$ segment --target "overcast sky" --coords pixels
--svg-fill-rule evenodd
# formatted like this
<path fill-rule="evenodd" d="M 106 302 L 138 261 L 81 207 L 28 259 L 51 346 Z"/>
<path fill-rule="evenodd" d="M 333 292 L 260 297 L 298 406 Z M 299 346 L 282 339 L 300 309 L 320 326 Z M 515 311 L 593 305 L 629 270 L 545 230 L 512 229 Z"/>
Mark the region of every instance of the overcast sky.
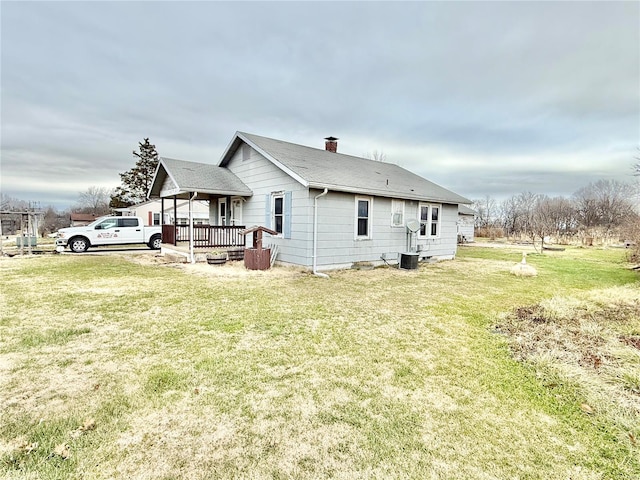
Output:
<path fill-rule="evenodd" d="M 632 181 L 631 171 L 640 143 L 640 2 L 266 2 L 1 2 L 1 187 L 4 194 L 62 208 L 70 207 L 89 186 L 115 187 L 121 184 L 119 174 L 135 166 L 132 150 L 147 136 L 162 156 L 215 164 L 237 130 L 320 148 L 328 135 L 339 137 L 339 152 L 362 156 L 375 150 L 384 152 L 385 158 L 471 199 L 489 195 L 499 199 L 525 191 L 567 196 L 598 178 Z"/>

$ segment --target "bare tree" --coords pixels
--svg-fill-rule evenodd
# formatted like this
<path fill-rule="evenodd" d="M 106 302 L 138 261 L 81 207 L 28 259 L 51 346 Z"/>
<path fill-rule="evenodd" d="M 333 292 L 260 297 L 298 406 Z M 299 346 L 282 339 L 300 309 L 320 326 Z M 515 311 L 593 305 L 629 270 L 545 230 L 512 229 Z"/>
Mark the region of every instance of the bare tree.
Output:
<path fill-rule="evenodd" d="M 5 211 L 26 211 L 29 207 L 29 202 L 12 197 L 9 196 L 3 193 L 0 193 L 0 210 Z"/>
<path fill-rule="evenodd" d="M 373 150 L 372 152 L 368 152 L 364 155 L 363 156 L 368 159 L 381 162 L 386 162 L 386 155 L 383 150 L 377 151 L 379 150 Z"/>
<path fill-rule="evenodd" d="M 62 228 L 67 227 L 70 225 L 69 221 L 70 219 L 68 211 L 59 212 L 51 206 L 50 206 L 45 209 L 42 222 L 39 226 L 39 234 L 44 237 L 46 234 L 55 232 Z"/>
<path fill-rule="evenodd" d="M 528 192 L 523 192 L 504 201 L 502 205 L 502 223 L 508 236 L 513 236 L 531 239 L 533 235 L 533 231 L 534 213 L 539 195 Z"/>
<path fill-rule="evenodd" d="M 109 203 L 114 190 L 104 187 L 91 186 L 85 191 L 79 194 L 78 206 L 73 210 L 77 213 L 83 213 L 92 214 L 98 216 L 109 213 L 110 210 Z"/>
<path fill-rule="evenodd" d="M 498 210 L 497 204 L 495 199 L 488 195 L 484 197 L 485 198 L 473 200 L 472 207 L 476 212 L 475 226 L 481 228 L 493 227 L 496 223 Z"/>
<path fill-rule="evenodd" d="M 631 185 L 614 180 L 600 180 L 580 189 L 574 195 L 574 199 L 579 222 L 589 236 L 594 236 L 599 232 L 606 236 L 610 236 L 619 227 L 634 215 L 634 190 Z"/>
<path fill-rule="evenodd" d="M 576 212 L 573 203 L 570 199 L 563 197 L 555 197 L 550 199 L 551 207 L 550 213 L 554 228 L 553 234 L 559 239 L 568 239 L 576 234 L 578 227 L 578 222 Z"/>
<path fill-rule="evenodd" d="M 516 234 L 518 219 L 518 205 L 516 196 L 513 196 L 501 202 L 499 210 L 501 222 L 504 231 L 508 238 Z"/>
<path fill-rule="evenodd" d="M 536 199 L 534 208 L 531 215 L 530 234 L 535 249 L 536 247 L 535 241 L 539 239 L 541 243 L 540 251 L 544 251 L 546 239 L 554 235 L 557 238 L 569 235 L 575 231 L 577 224 L 575 217 L 573 206 L 569 200 L 563 197 L 557 197 L 551 198 L 540 194 Z"/>

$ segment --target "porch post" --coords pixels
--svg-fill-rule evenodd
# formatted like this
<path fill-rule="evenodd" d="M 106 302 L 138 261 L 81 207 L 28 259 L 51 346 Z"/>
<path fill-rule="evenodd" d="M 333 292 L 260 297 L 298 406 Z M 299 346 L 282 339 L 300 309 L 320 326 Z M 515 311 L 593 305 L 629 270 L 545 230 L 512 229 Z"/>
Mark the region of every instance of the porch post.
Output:
<path fill-rule="evenodd" d="M 189 228 L 189 237 L 190 241 L 189 245 L 190 253 L 190 259 L 192 264 L 195 263 L 194 252 L 194 237 L 193 239 L 194 231 L 193 227 L 192 208 L 192 199 L 189 195 L 188 206 Z"/>
<path fill-rule="evenodd" d="M 193 216 L 192 201 L 197 197 L 198 192 L 193 192 L 193 196 L 189 196 L 188 206 L 189 210 L 189 226 L 190 248 L 190 252 L 191 264 L 195 263 L 194 246 L 194 235 L 193 220 Z"/>
<path fill-rule="evenodd" d="M 178 239 L 177 230 L 177 198 L 175 194 L 173 197 L 173 210 L 174 218 L 173 222 L 174 234 L 174 246 L 177 246 L 177 237 Z"/>

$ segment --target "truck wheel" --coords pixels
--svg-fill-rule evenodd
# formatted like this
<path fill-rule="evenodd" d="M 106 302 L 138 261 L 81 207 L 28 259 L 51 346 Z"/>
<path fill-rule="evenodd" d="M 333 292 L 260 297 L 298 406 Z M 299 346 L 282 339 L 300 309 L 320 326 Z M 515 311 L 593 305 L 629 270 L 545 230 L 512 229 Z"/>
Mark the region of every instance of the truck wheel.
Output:
<path fill-rule="evenodd" d="M 161 248 L 162 240 L 160 235 L 153 235 L 150 240 L 148 244 L 149 248 L 154 249 L 159 249 Z"/>
<path fill-rule="evenodd" d="M 78 253 L 82 253 L 86 251 L 89 247 L 89 243 L 87 239 L 82 237 L 73 237 L 69 242 L 69 247 L 73 252 Z"/>

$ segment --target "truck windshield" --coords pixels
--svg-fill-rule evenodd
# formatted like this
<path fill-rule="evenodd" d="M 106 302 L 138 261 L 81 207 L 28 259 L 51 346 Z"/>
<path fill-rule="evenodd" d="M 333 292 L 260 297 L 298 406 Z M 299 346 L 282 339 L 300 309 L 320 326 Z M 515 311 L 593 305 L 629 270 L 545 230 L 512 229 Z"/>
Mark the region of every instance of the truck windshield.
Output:
<path fill-rule="evenodd" d="M 100 217 L 95 220 L 87 225 L 87 227 L 94 227 L 100 223 L 108 217 Z"/>

